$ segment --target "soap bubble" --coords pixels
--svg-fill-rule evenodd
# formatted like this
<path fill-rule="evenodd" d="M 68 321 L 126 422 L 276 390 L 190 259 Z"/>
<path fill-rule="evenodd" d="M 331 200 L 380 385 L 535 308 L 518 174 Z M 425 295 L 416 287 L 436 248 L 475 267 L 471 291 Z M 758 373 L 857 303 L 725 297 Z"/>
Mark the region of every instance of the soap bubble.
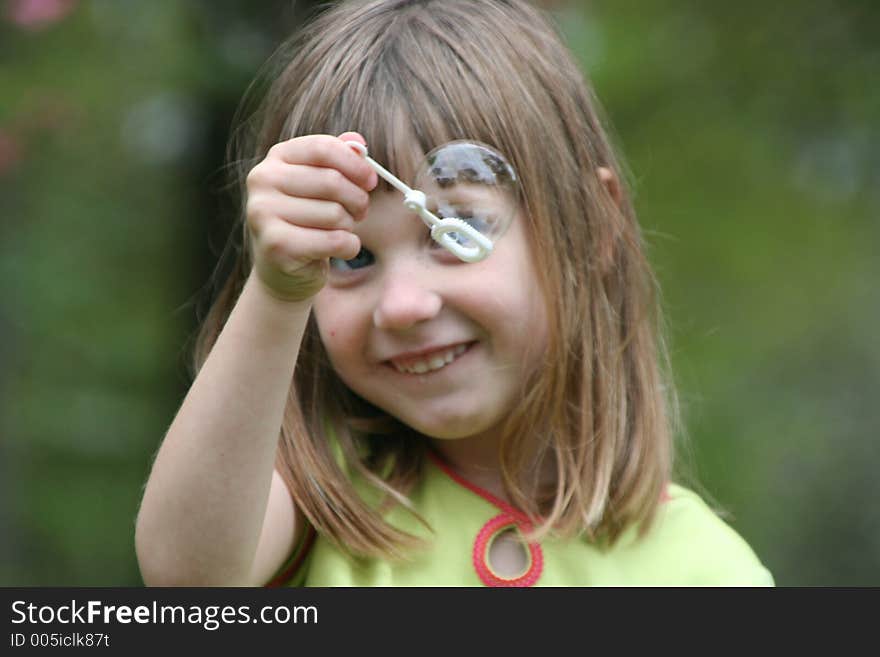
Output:
<path fill-rule="evenodd" d="M 466 222 L 494 242 L 504 234 L 518 211 L 517 179 L 514 169 L 498 151 L 486 145 L 471 141 L 454 141 L 439 147 L 428 153 L 413 181 L 414 188 L 423 191 L 427 198 L 427 208 L 441 219 L 455 217 Z M 451 237 L 464 246 L 471 246 L 473 241 L 463 234 L 450 233 Z"/>

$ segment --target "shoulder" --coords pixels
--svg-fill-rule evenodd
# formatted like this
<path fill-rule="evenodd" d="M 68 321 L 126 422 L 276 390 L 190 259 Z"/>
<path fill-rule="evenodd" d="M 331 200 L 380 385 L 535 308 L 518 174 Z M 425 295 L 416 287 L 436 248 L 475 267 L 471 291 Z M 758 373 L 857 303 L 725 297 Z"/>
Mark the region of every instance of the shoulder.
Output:
<path fill-rule="evenodd" d="M 685 586 L 773 586 L 772 574 L 764 566 L 747 542 L 731 527 L 727 524 L 694 492 L 675 484 L 670 484 L 667 497 L 661 505 L 654 523 L 645 535 L 631 545 L 650 561 L 661 564 L 672 581 Z"/>

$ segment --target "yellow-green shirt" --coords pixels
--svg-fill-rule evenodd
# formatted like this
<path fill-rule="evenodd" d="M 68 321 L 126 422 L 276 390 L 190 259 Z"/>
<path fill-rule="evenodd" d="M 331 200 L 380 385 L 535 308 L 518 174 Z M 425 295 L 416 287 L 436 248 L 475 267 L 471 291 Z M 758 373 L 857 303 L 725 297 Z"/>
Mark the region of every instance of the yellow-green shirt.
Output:
<path fill-rule="evenodd" d="M 423 479 L 410 496 L 416 510 L 435 531 L 431 534 L 407 511 L 399 506 L 390 511 L 387 520 L 401 529 L 430 540 L 429 548 L 413 552 L 407 561 L 397 562 L 375 558 L 353 558 L 313 531 L 302 544 L 279 581 L 292 585 L 319 586 L 773 586 L 773 578 L 746 543 L 735 531 L 716 516 L 697 494 L 674 484 L 670 485 L 655 522 L 649 531 L 639 538 L 635 529 L 625 532 L 611 548 L 602 549 L 584 538 L 564 539 L 550 537 L 528 547 L 528 567 L 519 577 L 505 578 L 494 573 L 488 563 L 488 549 L 493 537 L 507 529 L 524 526 L 527 520 L 516 510 L 457 476 L 437 460 L 428 458 Z"/>

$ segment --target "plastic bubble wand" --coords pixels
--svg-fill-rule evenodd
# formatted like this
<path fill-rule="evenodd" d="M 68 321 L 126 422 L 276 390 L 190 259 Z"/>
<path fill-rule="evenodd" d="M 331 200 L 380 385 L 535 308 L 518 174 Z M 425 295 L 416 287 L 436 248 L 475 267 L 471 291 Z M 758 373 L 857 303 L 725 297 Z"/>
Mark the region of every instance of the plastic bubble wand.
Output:
<path fill-rule="evenodd" d="M 368 156 L 367 148 L 361 143 L 354 141 L 345 141 L 349 146 L 361 155 L 372 168 L 385 180 L 404 195 L 404 206 L 417 214 L 430 229 L 431 238 L 463 261 L 471 263 L 483 260 L 494 248 L 491 240 L 465 221 L 455 217 L 439 218 L 426 208 L 427 197 L 424 192 L 409 187 L 377 162 Z M 473 245 L 467 246 L 457 241 L 450 233 L 461 234 L 470 239 Z"/>

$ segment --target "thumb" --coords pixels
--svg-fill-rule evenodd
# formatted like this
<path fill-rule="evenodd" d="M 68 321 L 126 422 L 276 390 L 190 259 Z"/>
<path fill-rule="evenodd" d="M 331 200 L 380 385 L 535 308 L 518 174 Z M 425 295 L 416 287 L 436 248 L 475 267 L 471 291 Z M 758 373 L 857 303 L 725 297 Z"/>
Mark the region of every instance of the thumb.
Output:
<path fill-rule="evenodd" d="M 363 136 L 356 132 L 352 131 L 347 131 L 338 136 L 339 139 L 345 141 L 354 141 L 359 143 L 366 147 L 366 141 Z M 367 191 L 372 191 L 378 183 L 378 175 L 375 171 L 370 170 L 369 176 L 366 187 L 363 188 Z"/>
<path fill-rule="evenodd" d="M 352 131 L 342 133 L 337 137 L 344 141 L 357 141 L 366 147 L 366 141 L 363 136 L 356 132 Z"/>

